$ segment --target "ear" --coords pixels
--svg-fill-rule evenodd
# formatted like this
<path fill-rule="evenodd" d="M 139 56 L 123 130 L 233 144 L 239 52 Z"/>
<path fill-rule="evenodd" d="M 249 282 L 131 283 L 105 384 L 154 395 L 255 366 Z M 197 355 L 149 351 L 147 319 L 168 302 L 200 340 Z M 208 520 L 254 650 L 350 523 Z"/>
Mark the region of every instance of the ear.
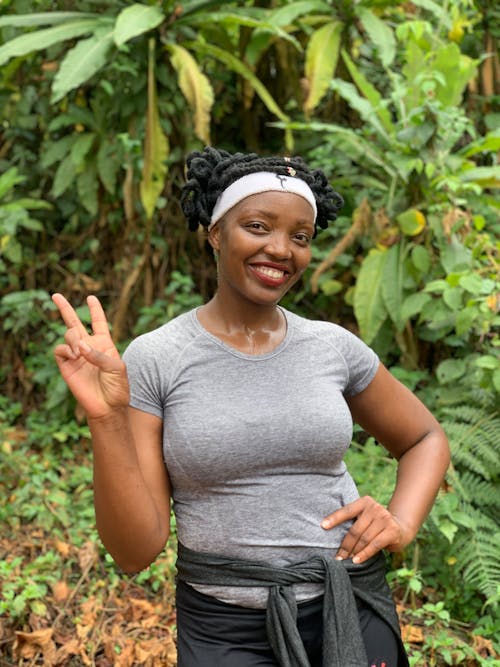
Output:
<path fill-rule="evenodd" d="M 217 222 L 213 228 L 212 228 L 208 234 L 208 241 L 213 249 L 217 252 L 220 248 L 220 226 Z"/>

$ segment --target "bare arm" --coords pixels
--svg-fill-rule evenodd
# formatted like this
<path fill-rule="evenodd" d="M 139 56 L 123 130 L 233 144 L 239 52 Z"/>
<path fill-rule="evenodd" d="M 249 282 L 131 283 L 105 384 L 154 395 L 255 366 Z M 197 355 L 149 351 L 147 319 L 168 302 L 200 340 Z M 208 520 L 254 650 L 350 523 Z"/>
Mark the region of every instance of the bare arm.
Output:
<path fill-rule="evenodd" d="M 327 529 L 351 519 L 356 519 L 340 547 L 337 558 L 354 557 L 355 562 L 362 562 L 384 548 L 393 551 L 401 550 L 413 540 L 431 508 L 450 461 L 449 446 L 444 432 L 436 420 L 423 404 L 403 385 L 392 376 L 381 364 L 375 378 L 365 390 L 348 400 L 354 420 L 379 441 L 399 461 L 396 486 L 389 505 L 386 509 L 370 497 L 361 498 L 325 518 L 321 525 Z"/>
<path fill-rule="evenodd" d="M 86 413 L 92 437 L 94 457 L 94 496 L 97 526 L 103 543 L 119 566 L 127 572 L 136 572 L 148 566 L 163 548 L 169 536 L 170 500 L 170 486 L 162 455 L 162 419 L 129 407 L 129 390 L 126 368 L 111 339 L 106 319 L 99 301 L 94 297 L 87 298 L 92 320 L 93 335 L 89 335 L 71 306 L 62 295 L 54 295 L 54 300 L 68 328 L 65 337 L 65 344 L 57 346 L 55 355 L 61 374 Z"/>

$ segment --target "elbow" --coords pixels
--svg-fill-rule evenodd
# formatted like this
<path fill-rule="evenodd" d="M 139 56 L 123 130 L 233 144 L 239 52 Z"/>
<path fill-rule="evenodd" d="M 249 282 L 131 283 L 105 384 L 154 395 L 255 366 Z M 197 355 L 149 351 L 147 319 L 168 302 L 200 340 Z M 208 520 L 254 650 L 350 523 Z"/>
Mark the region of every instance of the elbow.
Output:
<path fill-rule="evenodd" d="M 140 554 L 135 557 L 131 556 L 126 557 L 115 555 L 111 552 L 109 552 L 119 570 L 125 574 L 131 576 L 135 575 L 146 569 L 154 562 L 163 549 L 160 549 L 149 554 Z"/>
<path fill-rule="evenodd" d="M 110 544 L 109 541 L 105 541 L 101 534 L 101 539 L 107 551 L 120 571 L 128 575 L 134 575 L 148 568 L 156 559 L 164 549 L 169 536 L 168 533 L 157 540 L 141 544 L 140 540 L 132 545 L 128 544 L 124 545 Z"/>

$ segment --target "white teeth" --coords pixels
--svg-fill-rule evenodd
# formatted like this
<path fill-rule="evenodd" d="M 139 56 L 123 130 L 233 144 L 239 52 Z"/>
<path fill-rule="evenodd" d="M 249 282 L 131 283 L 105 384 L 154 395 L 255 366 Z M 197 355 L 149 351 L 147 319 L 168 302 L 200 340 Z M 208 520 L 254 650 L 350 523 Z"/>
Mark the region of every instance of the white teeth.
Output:
<path fill-rule="evenodd" d="M 257 267 L 258 272 L 259 272 L 274 279 L 280 279 L 284 276 L 284 272 L 270 267 L 261 266 Z"/>

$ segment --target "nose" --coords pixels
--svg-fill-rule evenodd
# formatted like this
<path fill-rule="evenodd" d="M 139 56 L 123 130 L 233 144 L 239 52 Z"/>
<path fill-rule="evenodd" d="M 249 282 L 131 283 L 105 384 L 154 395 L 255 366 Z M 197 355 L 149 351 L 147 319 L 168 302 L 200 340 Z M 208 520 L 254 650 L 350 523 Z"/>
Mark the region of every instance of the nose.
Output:
<path fill-rule="evenodd" d="M 292 257 L 291 242 L 288 234 L 277 232 L 273 232 L 268 238 L 264 250 L 267 254 L 277 259 L 288 259 Z"/>

